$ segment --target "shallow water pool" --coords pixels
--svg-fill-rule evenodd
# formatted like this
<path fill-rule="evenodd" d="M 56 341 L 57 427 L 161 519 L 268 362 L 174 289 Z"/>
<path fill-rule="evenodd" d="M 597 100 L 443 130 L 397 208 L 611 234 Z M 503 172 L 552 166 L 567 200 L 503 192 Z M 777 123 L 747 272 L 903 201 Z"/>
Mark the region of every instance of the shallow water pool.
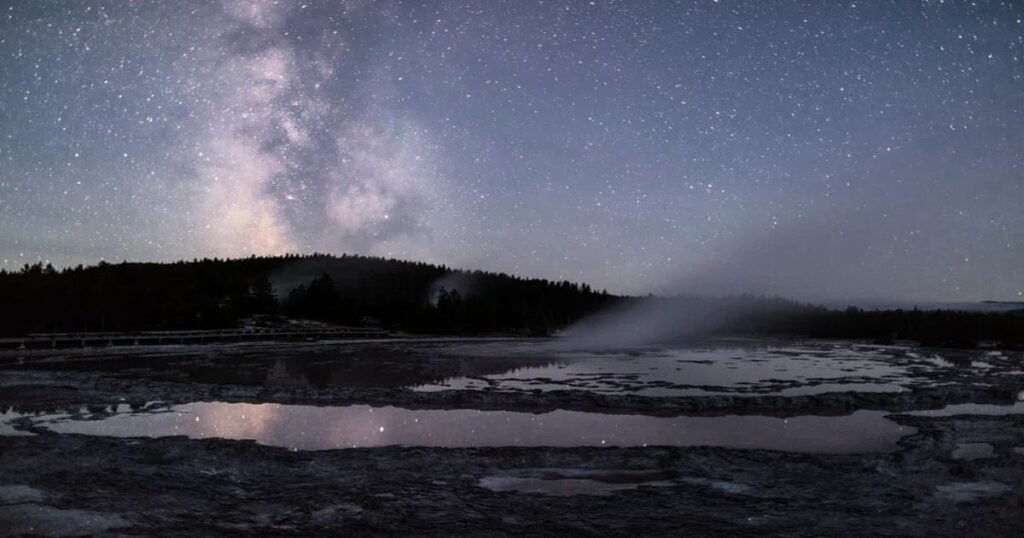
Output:
<path fill-rule="evenodd" d="M 251 439 L 263 444 L 301 450 L 391 446 L 470 447 L 514 446 L 519 447 L 644 446 L 706 446 L 816 453 L 888 452 L 900 438 L 915 431 L 886 419 L 883 411 L 859 411 L 847 416 L 803 416 L 784 419 L 769 416 L 737 415 L 714 417 L 661 417 L 606 414 L 559 410 L 538 414 L 502 411 L 454 410 L 426 410 L 358 405 L 336 407 L 210 402 L 199 402 L 164 408 L 155 407 L 134 411 L 123 405 L 110 412 L 30 416 L 31 423 L 56 432 L 125 437 L 185 435 L 192 438 Z"/>

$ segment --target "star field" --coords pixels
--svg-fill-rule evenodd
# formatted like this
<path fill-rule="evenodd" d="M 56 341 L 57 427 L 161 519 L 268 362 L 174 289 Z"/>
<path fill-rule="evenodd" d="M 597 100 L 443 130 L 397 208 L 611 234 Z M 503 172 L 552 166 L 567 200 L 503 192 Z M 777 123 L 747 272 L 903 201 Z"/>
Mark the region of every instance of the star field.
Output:
<path fill-rule="evenodd" d="M 166 260 L 318 251 L 365 253 L 557 279 L 582 280 L 614 292 L 768 292 L 808 299 L 875 298 L 926 300 L 1024 299 L 1024 5 L 1011 1 L 681 1 L 677 2 L 571 1 L 448 2 L 231 0 L 227 1 L 0 1 L 0 263 L 8 270 L 40 259 L 63 265 L 110 260 Z"/>

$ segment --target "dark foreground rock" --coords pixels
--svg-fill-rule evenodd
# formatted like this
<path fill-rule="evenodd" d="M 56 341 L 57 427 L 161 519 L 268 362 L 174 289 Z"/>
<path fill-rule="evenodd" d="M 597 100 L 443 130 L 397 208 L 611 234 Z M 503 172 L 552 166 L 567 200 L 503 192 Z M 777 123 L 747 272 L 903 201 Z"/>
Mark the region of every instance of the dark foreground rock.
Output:
<path fill-rule="evenodd" d="M 1001 417 L 897 418 L 919 429 L 893 454 L 828 456 L 708 448 L 490 448 L 468 449 L 385 448 L 298 452 L 240 441 L 190 440 L 183 437 L 122 439 L 46 433 L 0 439 L 0 530 L 13 533 L 179 536 L 216 535 L 332 535 L 559 536 L 583 534 L 622 535 L 780 536 L 865 535 L 896 536 L 1019 536 L 1024 504 L 1024 416 Z M 487 489 L 526 483 L 552 485 L 548 493 L 570 491 L 574 485 L 594 494 L 568 496 Z M 988 450 L 970 450 L 971 445 L 988 445 Z"/>
<path fill-rule="evenodd" d="M 456 536 L 690 535 L 703 536 L 1020 536 L 1024 509 L 1024 415 L 935 417 L 896 415 L 892 419 L 917 431 L 888 454 L 821 455 L 715 448 L 375 448 L 295 452 L 246 441 L 99 437 L 52 433 L 26 417 L 14 421 L 0 437 L 0 535 L 223 536 L 389 536 L 393 535 Z M 645 397 L 627 393 L 600 394 L 577 390 L 457 391 L 417 392 L 401 386 L 309 386 L 200 382 L 185 374 L 197 364 L 249 369 L 253 356 L 281 354 L 277 346 L 165 351 L 175 365 L 160 368 L 163 350 L 138 367 L 138 351 L 83 351 L 64 356 L 16 357 L 0 366 L 0 410 L 27 413 L 85 410 L 99 417 L 121 403 L 140 409 L 153 401 L 168 404 L 208 401 L 326 405 L 364 404 L 433 409 L 489 409 L 540 413 L 556 409 L 663 416 L 745 414 L 785 416 L 843 414 L 859 409 L 902 411 L 939 408 L 953 403 L 1015 403 L 1024 385 L 1019 356 L 986 358 L 987 368 L 922 369 L 921 382 L 902 392 L 837 392 L 792 396 L 756 392 L 701 396 Z M 418 356 L 408 365 L 431 375 L 448 375 L 449 360 Z M 99 357 L 97 364 L 85 369 L 80 356 Z M 123 352 L 129 367 L 110 362 Z"/>

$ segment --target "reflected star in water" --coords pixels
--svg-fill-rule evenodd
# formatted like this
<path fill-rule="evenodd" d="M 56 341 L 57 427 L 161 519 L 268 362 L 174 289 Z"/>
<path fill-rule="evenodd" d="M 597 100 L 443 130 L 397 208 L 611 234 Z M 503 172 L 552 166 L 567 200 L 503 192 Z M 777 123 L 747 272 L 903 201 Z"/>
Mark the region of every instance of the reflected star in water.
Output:
<path fill-rule="evenodd" d="M 787 420 L 769 416 L 739 415 L 712 417 L 659 417 L 636 415 L 618 415 L 558 410 L 538 416 L 520 412 L 465 410 L 418 410 L 358 405 L 339 407 L 320 407 L 295 405 L 198 402 L 173 407 L 176 412 L 141 413 L 115 416 L 97 420 L 77 420 L 66 417 L 33 417 L 33 421 L 57 432 L 118 436 L 159 436 L 183 434 L 198 438 L 252 439 L 267 445 L 307 450 L 349 447 L 374 447 L 394 445 L 448 447 L 542 446 L 559 447 L 596 446 L 713 446 L 821 453 L 889 452 L 898 439 L 915 431 L 886 419 L 884 411 L 858 411 L 846 416 L 801 416 Z M 252 420 L 233 420 L 244 413 Z"/>

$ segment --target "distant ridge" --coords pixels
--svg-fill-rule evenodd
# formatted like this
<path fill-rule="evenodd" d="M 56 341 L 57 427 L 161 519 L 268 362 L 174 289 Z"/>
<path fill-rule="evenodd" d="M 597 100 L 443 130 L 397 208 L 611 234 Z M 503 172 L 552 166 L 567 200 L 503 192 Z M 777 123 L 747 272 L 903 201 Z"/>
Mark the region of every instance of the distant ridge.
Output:
<path fill-rule="evenodd" d="M 58 269 L 46 263 L 27 264 L 17 272 L 0 271 L 0 336 L 63 332 L 223 329 L 237 326 L 242 320 L 256 316 L 282 316 L 353 326 L 363 326 L 430 334 L 548 334 L 608 305 L 617 298 L 580 283 L 521 278 L 503 273 L 461 270 L 425 263 L 346 254 L 339 255 L 312 254 L 232 259 L 207 258 L 166 263 L 130 262 Z"/>
<path fill-rule="evenodd" d="M 584 326 L 597 315 L 616 321 L 613 326 L 588 324 L 604 336 L 622 343 L 657 326 L 657 339 L 726 335 L 766 335 L 869 340 L 882 345 L 909 340 L 928 346 L 1024 348 L 1024 302 L 997 302 L 910 304 L 885 309 L 835 305 L 831 308 L 758 295 L 647 297 L 615 296 L 575 282 L 522 278 L 502 273 L 460 270 L 432 264 L 364 256 L 315 254 L 233 259 L 207 259 L 166 263 L 110 263 L 61 269 L 39 263 L 12 272 L 0 270 L 0 337 L 20 337 L 34 333 L 125 333 L 232 329 L 247 326 L 265 328 L 298 320 L 314 320 L 334 326 L 362 327 L 396 334 L 546 336 Z"/>

